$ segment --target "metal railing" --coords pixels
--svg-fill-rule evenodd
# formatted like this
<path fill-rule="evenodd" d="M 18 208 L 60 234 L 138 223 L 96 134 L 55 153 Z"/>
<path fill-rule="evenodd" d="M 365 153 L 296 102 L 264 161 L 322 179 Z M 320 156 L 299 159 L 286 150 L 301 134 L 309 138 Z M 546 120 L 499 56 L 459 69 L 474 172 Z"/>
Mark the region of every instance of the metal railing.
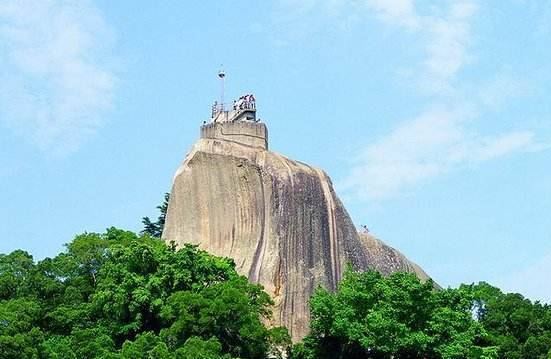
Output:
<path fill-rule="evenodd" d="M 231 107 L 233 111 L 252 110 L 256 110 L 256 101 L 234 101 Z M 220 103 L 216 102 L 212 105 L 211 114 L 211 118 L 215 118 L 218 114 L 224 112 L 228 112 L 227 107 L 228 109 L 228 104 Z"/>

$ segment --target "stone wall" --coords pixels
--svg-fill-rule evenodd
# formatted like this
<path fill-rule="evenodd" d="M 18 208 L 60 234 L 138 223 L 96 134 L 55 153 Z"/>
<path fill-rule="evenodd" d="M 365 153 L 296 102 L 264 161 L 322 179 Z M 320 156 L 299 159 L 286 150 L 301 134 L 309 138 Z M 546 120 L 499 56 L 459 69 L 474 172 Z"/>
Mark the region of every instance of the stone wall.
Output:
<path fill-rule="evenodd" d="M 245 121 L 236 121 L 234 122 L 227 122 L 211 123 L 201 126 L 200 135 L 202 139 L 217 139 L 226 140 L 253 147 L 265 149 L 268 150 L 268 137 L 267 128 L 264 123 Z"/>

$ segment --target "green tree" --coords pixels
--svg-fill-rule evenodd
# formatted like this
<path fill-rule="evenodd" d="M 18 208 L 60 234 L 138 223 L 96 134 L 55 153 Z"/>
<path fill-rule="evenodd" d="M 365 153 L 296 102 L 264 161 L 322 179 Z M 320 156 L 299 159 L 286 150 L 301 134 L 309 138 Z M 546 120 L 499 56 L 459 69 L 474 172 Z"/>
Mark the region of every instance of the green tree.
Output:
<path fill-rule="evenodd" d="M 114 359 L 143 358 L 176 359 L 218 359 L 284 357 L 290 344 L 289 333 L 283 328 L 268 329 L 263 325 L 270 312 L 271 300 L 261 287 L 250 283 L 236 272 L 233 260 L 213 256 L 190 245 L 178 249 L 148 234 L 140 235 L 110 227 L 105 233 L 85 233 L 77 236 L 58 256 L 37 262 L 26 252 L 18 250 L 6 255 L 0 253 L 0 358 L 39 359 L 43 358 Z M 301 343 L 293 346 L 292 358 L 484 358 L 551 359 L 551 306 L 537 302 L 533 303 L 519 294 L 506 294 L 487 284 L 463 285 L 457 289 L 434 290 L 432 282 L 421 283 L 413 274 L 396 273 L 386 278 L 375 272 L 356 273 L 348 270 L 336 293 L 319 288 L 311 300 L 311 334 Z"/>
<path fill-rule="evenodd" d="M 476 304 L 476 316 L 489 335 L 489 342 L 498 347 L 499 358 L 524 359 L 546 359 L 551 349 L 551 309 L 549 305 L 537 302 L 533 303 L 519 294 L 506 294 L 486 283 L 482 282 L 476 285 L 462 286 L 465 290 L 471 290 Z"/>
<path fill-rule="evenodd" d="M 204 340 L 200 338 L 196 337 L 192 337 L 187 339 L 182 348 L 177 351 L 177 357 L 189 359 L 231 359 L 231 356 L 228 354 L 222 354 L 222 346 L 216 338 L 212 338 L 208 340 Z"/>
<path fill-rule="evenodd" d="M 39 323 L 41 318 L 42 309 L 38 302 L 28 299 L 13 299 L 0 301 L 0 358 L 11 359 L 31 359 L 38 358 L 39 353 L 37 349 L 44 338 L 44 334 L 39 327 Z"/>
<path fill-rule="evenodd" d="M 14 298 L 23 297 L 29 294 L 31 283 L 29 283 L 30 275 L 35 268 L 35 264 L 32 257 L 28 253 L 21 250 L 17 250 L 7 255 L 0 253 L 0 300 Z"/>
<path fill-rule="evenodd" d="M 131 232 L 110 228 L 104 234 L 86 233 L 78 236 L 67 247 L 65 252 L 37 263 L 26 252 L 18 251 L 0 257 L 0 358 L 97 358 L 110 359 L 133 358 L 265 358 L 283 335 L 276 330 L 267 330 L 262 321 L 269 316 L 271 300 L 260 286 L 251 284 L 243 277 L 238 275 L 232 260 L 212 256 L 194 246 L 188 245 L 178 249 L 148 235 L 138 236 Z"/>
<path fill-rule="evenodd" d="M 268 332 L 259 319 L 257 312 L 268 317 L 268 305 L 271 301 L 267 294 L 257 286 L 251 286 L 245 277 L 237 277 L 230 280 L 212 285 L 197 293 L 189 291 L 184 291 L 173 294 L 169 299 L 162 313 L 163 319 L 173 324 L 167 329 L 163 330 L 161 334 L 168 342 L 182 344 L 189 338 L 194 336 L 206 339 L 214 336 L 222 346 L 223 351 L 240 358 L 262 358 L 269 351 Z"/>
<path fill-rule="evenodd" d="M 156 208 L 161 212 L 156 222 L 152 222 L 150 218 L 146 216 L 142 218 L 142 222 L 144 226 L 144 228 L 141 232 L 142 235 L 147 234 L 155 238 L 161 238 L 162 233 L 164 228 L 168 208 L 168 204 L 170 197 L 170 193 L 165 193 L 163 203 Z"/>
<path fill-rule="evenodd" d="M 311 300 L 311 334 L 305 339 L 303 344 L 295 347 L 293 351 L 293 358 L 465 358 L 490 358 L 495 357 L 491 349 L 485 349 L 478 344 L 485 340 L 485 332 L 481 325 L 474 321 L 471 314 L 472 302 L 468 291 L 451 289 L 439 291 L 434 290 L 432 281 L 422 283 L 411 273 L 396 273 L 386 278 L 376 272 L 357 273 L 348 269 L 335 294 L 319 288 Z"/>
<path fill-rule="evenodd" d="M 132 342 L 128 341 L 124 343 L 121 352 L 121 358 L 128 359 L 165 359 L 174 358 L 174 354 L 171 353 L 168 347 L 158 336 L 151 332 L 146 332 L 141 334 Z"/>

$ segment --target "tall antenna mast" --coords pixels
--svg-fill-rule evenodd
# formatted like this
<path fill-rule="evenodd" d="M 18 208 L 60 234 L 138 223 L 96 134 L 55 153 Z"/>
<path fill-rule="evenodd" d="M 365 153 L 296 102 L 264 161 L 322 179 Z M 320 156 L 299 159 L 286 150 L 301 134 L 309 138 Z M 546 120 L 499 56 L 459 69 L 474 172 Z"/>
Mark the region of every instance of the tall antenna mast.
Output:
<path fill-rule="evenodd" d="M 221 87 L 220 106 L 220 111 L 224 111 L 224 102 L 225 82 L 225 76 L 226 76 L 222 66 L 218 74 L 218 76 L 220 79 Z"/>

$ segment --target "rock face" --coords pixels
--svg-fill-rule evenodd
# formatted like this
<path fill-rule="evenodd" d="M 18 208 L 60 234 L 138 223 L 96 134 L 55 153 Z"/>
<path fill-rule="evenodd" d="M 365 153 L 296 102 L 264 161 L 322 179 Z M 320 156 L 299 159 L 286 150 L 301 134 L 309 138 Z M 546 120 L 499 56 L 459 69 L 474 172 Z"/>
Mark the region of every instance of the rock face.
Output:
<path fill-rule="evenodd" d="M 397 271 L 404 271 L 414 273 L 420 280 L 425 281 L 431 278 L 418 265 L 413 262 L 408 260 L 404 255 L 395 249 L 387 245 L 372 235 L 364 233 L 358 233 L 359 239 L 363 246 L 369 269 L 373 269 L 378 271 L 384 275 L 389 275 Z M 436 283 L 435 287 L 439 288 Z"/>
<path fill-rule="evenodd" d="M 194 145 L 175 175 L 162 239 L 178 244 L 192 243 L 213 254 L 233 258 L 238 271 L 254 282 L 261 283 L 275 301 L 273 324 L 287 326 L 295 342 L 307 334 L 309 322 L 308 300 L 318 284 L 335 290 L 347 263 L 359 270 L 374 269 L 386 274 L 399 270 L 411 271 L 423 279 L 429 278 L 421 269 L 398 252 L 371 236 L 358 234 L 347 212 L 333 190 L 331 180 L 323 171 L 267 150 L 267 129 L 249 128 L 248 132 L 266 136 L 265 140 L 250 138 L 242 142 L 230 128 L 216 129 L 210 124 L 202 130 L 202 138 Z M 235 138 L 224 137 L 220 134 L 235 134 Z"/>

